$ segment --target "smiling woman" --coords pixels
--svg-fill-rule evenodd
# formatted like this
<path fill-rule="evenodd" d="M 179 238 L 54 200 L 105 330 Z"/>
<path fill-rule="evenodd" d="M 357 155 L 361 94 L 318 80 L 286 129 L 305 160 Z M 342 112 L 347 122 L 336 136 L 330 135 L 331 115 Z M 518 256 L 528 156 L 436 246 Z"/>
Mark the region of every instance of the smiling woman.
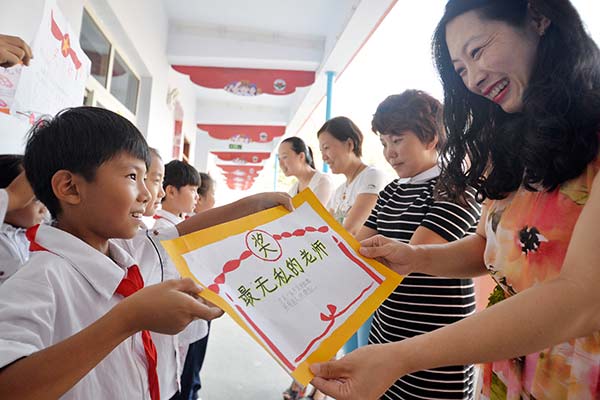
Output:
<path fill-rule="evenodd" d="M 338 399 L 377 399 L 398 377 L 433 368 L 472 363 L 485 363 L 482 399 L 590 399 L 599 397 L 600 365 L 600 293 L 596 288 L 600 279 L 597 226 L 600 215 L 599 139 L 600 129 L 600 50 L 586 32 L 575 8 L 567 0 L 449 0 L 434 36 L 433 46 L 436 64 L 444 87 L 444 120 L 448 141 L 442 155 L 441 188 L 458 202 L 467 198 L 466 188 L 473 185 L 484 204 L 477 234 L 443 245 L 407 245 L 378 235 L 362 242 L 361 254 L 377 258 L 400 273 L 418 272 L 430 275 L 464 278 L 489 273 L 497 283 L 493 303 L 486 310 L 434 331 L 397 342 L 360 349 L 341 360 L 312 366 L 317 376 L 312 384 Z"/>
<path fill-rule="evenodd" d="M 292 197 L 308 187 L 312 190 L 322 204 L 327 205 L 333 190 L 333 181 L 329 175 L 319 172 L 315 168 L 312 149 L 300 138 L 296 137 L 291 137 L 282 141 L 279 147 L 278 154 L 279 163 L 283 173 L 287 176 L 293 176 L 298 179 L 292 186 L 288 192 Z"/>

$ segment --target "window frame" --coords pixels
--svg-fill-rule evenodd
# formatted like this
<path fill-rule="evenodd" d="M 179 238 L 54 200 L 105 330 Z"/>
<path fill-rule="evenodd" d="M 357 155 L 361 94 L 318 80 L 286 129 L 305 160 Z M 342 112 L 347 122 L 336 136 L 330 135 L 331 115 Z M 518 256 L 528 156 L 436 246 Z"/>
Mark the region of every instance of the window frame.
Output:
<path fill-rule="evenodd" d="M 137 114 L 139 110 L 139 104 L 142 81 L 140 77 L 132 67 L 124 52 L 116 46 L 109 33 L 103 29 L 101 25 L 91 9 L 84 6 L 83 8 L 82 21 L 85 13 L 95 25 L 110 45 L 109 60 L 105 87 L 103 84 L 90 74 L 86 83 L 85 88 L 88 92 L 87 100 L 85 105 L 92 106 L 100 106 L 111 110 L 127 118 L 135 124 L 137 121 Z M 135 112 L 133 112 L 110 92 L 115 56 L 117 51 L 121 60 L 133 76 L 138 81 L 135 105 Z M 79 37 L 81 39 L 81 31 Z"/>

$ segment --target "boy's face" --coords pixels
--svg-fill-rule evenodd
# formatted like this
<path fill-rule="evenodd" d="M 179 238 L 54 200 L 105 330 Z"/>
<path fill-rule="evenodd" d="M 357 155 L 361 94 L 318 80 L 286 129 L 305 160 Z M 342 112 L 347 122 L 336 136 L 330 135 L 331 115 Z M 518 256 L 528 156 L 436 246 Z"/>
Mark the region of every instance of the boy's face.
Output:
<path fill-rule="evenodd" d="M 197 202 L 195 206 L 194 213 L 199 213 L 213 208 L 215 203 L 215 193 L 214 186 L 211 186 L 205 196 L 198 196 Z"/>
<path fill-rule="evenodd" d="M 154 155 L 153 154 L 151 164 L 145 180 L 145 184 L 150 194 L 150 199 L 147 204 L 144 214 L 144 216 L 153 216 L 160 205 L 162 199 L 165 195 L 165 192 L 163 188 L 164 166 L 161 159 Z"/>
<path fill-rule="evenodd" d="M 41 223 L 46 215 L 47 211 L 46 207 L 38 200 L 34 198 L 26 207 L 6 213 L 5 222 L 16 227 L 24 228 L 28 228 Z"/>
<path fill-rule="evenodd" d="M 168 207 L 170 211 L 179 214 L 185 213 L 189 214 L 193 212 L 198 198 L 198 194 L 197 192 L 198 186 L 188 185 L 183 186 L 178 189 L 170 185 L 167 188 L 167 195 Z"/>
<path fill-rule="evenodd" d="M 89 244 L 93 246 L 97 244 L 101 245 L 111 238 L 132 238 L 136 233 L 147 204 L 150 199 L 150 194 L 144 183 L 146 172 L 145 162 L 124 152 L 101 164 L 97 170 L 94 180 L 88 182 L 82 177 L 78 179 L 79 201 L 76 206 L 77 210 L 79 236 Z M 63 213 L 67 210 L 63 208 Z"/>

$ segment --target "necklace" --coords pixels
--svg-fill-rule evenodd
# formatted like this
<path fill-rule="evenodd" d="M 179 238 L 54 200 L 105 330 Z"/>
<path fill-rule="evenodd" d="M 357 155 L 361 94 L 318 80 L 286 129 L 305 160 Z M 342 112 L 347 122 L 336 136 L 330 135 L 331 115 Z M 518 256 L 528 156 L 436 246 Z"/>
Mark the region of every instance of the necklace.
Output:
<path fill-rule="evenodd" d="M 347 191 L 350 183 L 355 179 L 362 169 L 363 165 L 365 168 L 366 166 L 361 162 L 353 172 L 350 178 L 347 179 L 344 185 L 344 190 L 342 194 L 342 201 L 345 201 L 347 197 Z"/>

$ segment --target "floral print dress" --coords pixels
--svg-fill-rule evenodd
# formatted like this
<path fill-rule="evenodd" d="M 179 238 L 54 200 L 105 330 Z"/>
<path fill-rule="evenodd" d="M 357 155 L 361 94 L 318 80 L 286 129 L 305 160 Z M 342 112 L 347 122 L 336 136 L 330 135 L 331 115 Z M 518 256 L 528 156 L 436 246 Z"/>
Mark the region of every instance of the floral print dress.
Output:
<path fill-rule="evenodd" d="M 554 278 L 560 273 L 575 224 L 587 200 L 593 180 L 600 167 L 600 161 L 596 160 L 588 165 L 587 169 L 579 177 L 565 183 L 552 192 L 534 192 L 521 188 L 505 199 L 489 201 L 486 225 L 487 244 L 485 251 L 485 264 L 498 285 L 490 300 L 500 301 L 535 285 Z M 600 331 L 590 336 L 574 339 L 539 352 L 514 359 L 484 365 L 482 398 L 498 400 L 528 399 L 571 400 L 600 399 Z"/>

